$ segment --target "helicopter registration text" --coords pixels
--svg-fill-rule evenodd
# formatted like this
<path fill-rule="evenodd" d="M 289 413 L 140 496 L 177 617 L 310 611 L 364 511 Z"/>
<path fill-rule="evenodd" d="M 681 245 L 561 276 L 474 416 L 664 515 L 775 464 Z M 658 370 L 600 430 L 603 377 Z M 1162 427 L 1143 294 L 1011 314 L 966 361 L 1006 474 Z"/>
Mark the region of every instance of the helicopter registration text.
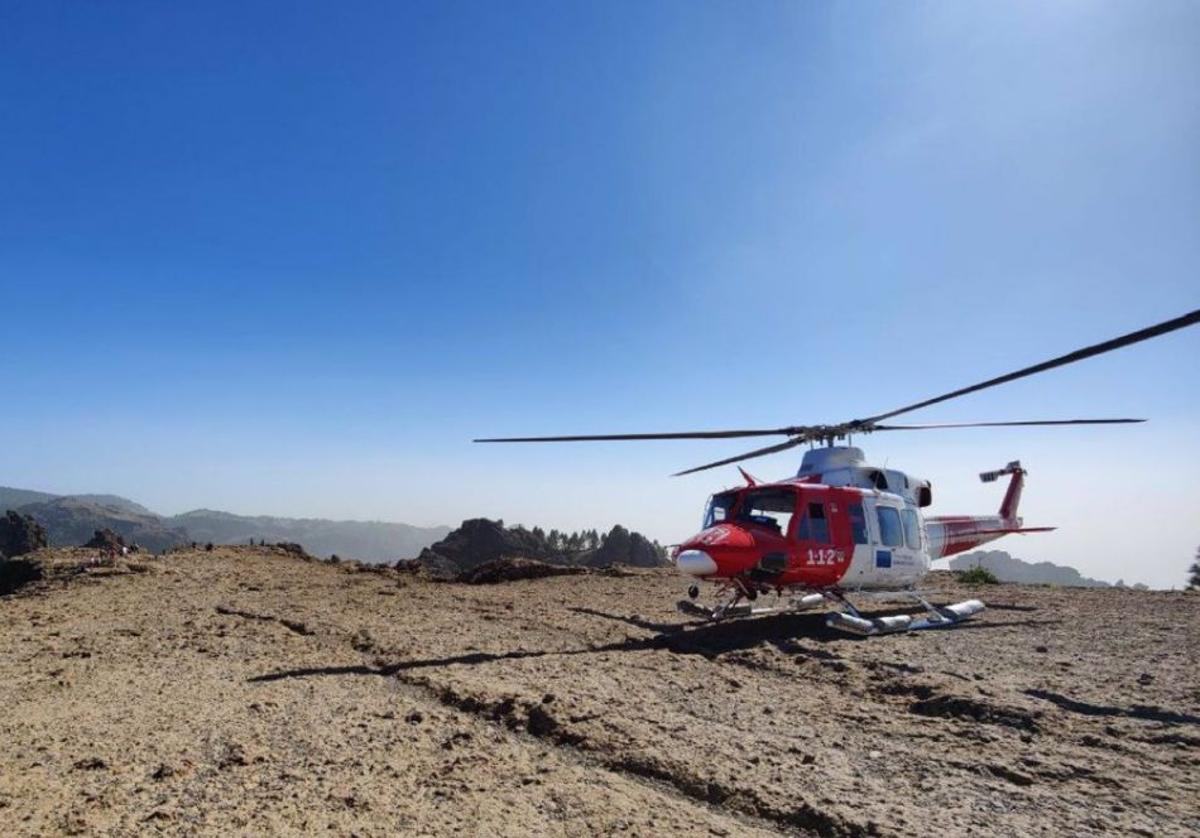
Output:
<path fill-rule="evenodd" d="M 817 549 L 809 548 L 807 551 L 807 560 L 806 564 L 810 566 L 817 565 L 832 565 L 844 563 L 845 559 L 843 551 L 829 548 L 821 548 Z"/>

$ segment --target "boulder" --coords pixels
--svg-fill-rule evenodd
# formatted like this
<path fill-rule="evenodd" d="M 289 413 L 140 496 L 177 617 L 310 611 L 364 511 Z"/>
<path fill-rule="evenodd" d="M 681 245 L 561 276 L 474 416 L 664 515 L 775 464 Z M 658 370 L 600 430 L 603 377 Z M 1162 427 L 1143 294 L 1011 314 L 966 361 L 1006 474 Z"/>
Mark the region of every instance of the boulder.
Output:
<path fill-rule="evenodd" d="M 312 561 L 313 558 L 305 549 L 301 544 L 293 542 L 278 542 L 273 545 L 274 547 L 299 558 Z"/>
<path fill-rule="evenodd" d="M 120 552 L 126 545 L 124 538 L 108 528 L 96 529 L 91 539 L 82 545 L 84 548 L 96 549 L 105 551 Z"/>

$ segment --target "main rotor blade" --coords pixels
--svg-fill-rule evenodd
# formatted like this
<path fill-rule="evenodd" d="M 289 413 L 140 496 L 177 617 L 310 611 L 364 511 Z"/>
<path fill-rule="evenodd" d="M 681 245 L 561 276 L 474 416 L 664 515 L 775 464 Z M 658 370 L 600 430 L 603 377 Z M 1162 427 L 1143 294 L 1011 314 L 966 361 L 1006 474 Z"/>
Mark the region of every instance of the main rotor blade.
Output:
<path fill-rule="evenodd" d="M 779 435 L 793 435 L 807 431 L 806 427 L 787 427 L 775 429 L 722 430 L 708 431 L 656 433 L 612 434 L 598 435 L 578 435 L 475 439 L 473 442 L 480 443 L 603 441 L 653 440 L 678 439 L 713 439 Z"/>
<path fill-rule="evenodd" d="M 1200 321 L 1200 308 L 1180 317 L 1091 346 L 1083 348 L 1067 354 L 1029 367 L 932 398 L 858 421 L 852 424 L 867 425 L 905 413 L 995 386 L 1111 351 L 1193 325 Z"/>
<path fill-rule="evenodd" d="M 871 431 L 910 430 L 960 428 L 1015 426 L 1081 425 L 1092 425 L 1138 423 L 1148 421 L 1144 419 L 1122 418 L 1114 419 L 1086 419 L 1052 420 L 1011 421 L 991 422 L 947 423 L 908 425 L 874 425 Z"/>
<path fill-rule="evenodd" d="M 769 446 L 700 466 L 676 473 L 671 476 L 682 476 L 753 458 L 759 457 L 786 450 L 802 444 L 809 440 L 804 435 L 775 445 Z"/>

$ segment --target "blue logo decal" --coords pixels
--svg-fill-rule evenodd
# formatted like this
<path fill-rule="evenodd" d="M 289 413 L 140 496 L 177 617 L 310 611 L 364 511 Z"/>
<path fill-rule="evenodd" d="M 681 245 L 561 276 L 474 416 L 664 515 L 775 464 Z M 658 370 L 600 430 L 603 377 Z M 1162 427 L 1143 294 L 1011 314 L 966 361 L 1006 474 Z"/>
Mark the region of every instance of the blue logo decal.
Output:
<path fill-rule="evenodd" d="M 892 553 L 888 550 L 877 550 L 875 557 L 875 566 L 878 568 L 891 568 L 892 564 Z"/>

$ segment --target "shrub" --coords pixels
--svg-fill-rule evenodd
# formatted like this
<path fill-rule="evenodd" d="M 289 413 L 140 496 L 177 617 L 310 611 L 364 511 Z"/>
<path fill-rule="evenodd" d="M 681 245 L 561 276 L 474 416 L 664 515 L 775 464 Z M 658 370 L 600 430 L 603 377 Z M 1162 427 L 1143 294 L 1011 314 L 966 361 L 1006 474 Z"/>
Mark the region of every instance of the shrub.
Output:
<path fill-rule="evenodd" d="M 979 565 L 959 573 L 959 581 L 968 584 L 998 584 L 999 580 L 991 571 Z"/>

